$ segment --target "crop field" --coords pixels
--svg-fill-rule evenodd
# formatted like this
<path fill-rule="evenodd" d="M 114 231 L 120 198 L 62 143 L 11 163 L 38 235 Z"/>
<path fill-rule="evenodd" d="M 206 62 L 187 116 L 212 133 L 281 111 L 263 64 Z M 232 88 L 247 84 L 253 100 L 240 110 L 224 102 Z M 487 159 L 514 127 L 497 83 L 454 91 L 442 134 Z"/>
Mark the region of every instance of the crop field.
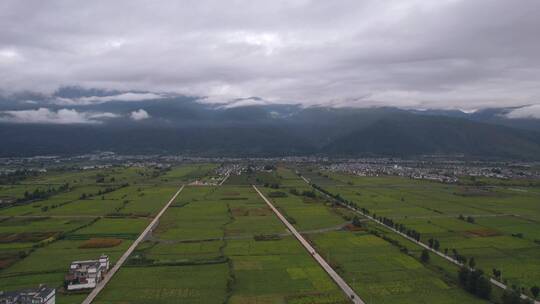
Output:
<path fill-rule="evenodd" d="M 287 195 L 271 198 L 275 205 L 291 218 L 298 230 L 304 231 L 304 236 L 310 239 L 321 255 L 325 257 L 332 266 L 355 290 L 361 298 L 369 303 L 479 303 L 483 302 L 462 290 L 452 279 L 431 265 L 425 265 L 419 261 L 419 253 L 412 250 L 407 254 L 401 252 L 399 248 L 382 238 L 369 232 L 369 227 L 361 229 L 350 229 L 350 220 L 354 214 L 350 212 L 326 202 L 321 197 L 313 198 L 309 195 L 293 194 L 291 189 L 305 190 L 306 183 L 297 176 L 282 168 L 277 170 L 277 175 L 282 176 L 279 190 Z M 262 188 L 268 197 L 277 190 L 269 188 Z M 434 263 L 444 263 L 433 256 Z M 457 271 L 457 267 L 451 267 L 453 271 Z"/>
<path fill-rule="evenodd" d="M 250 186 L 225 186 L 221 187 L 187 187 L 166 212 L 149 240 L 140 245 L 123 268 L 99 297 L 96 303 L 147 303 L 150 299 L 154 303 L 306 303 L 346 303 L 344 297 L 327 275 L 318 266 L 296 240 L 289 235 L 283 226 Z"/>
<path fill-rule="evenodd" d="M 211 176 L 211 171 L 219 166 L 215 164 L 196 164 L 198 165 L 183 166 L 174 168 L 161 177 L 161 182 L 176 184 L 184 182 L 192 181 L 196 179 L 200 179 Z"/>
<path fill-rule="evenodd" d="M 460 185 L 453 185 L 395 177 L 357 177 L 352 175 L 323 172 L 319 174 L 306 171 L 306 176 L 332 193 L 338 194 L 377 215 L 387 217 L 421 233 L 421 241 L 427 243 L 430 238 L 440 242 L 440 251 L 451 255 L 454 251 L 469 259 L 474 258 L 476 265 L 488 275 L 492 275 L 492 269 L 500 269 L 502 281 L 515 286 L 524 287 L 527 294 L 530 287 L 540 284 L 540 206 L 537 186 L 524 187 L 512 181 L 505 183 L 498 181 L 491 184 L 489 179 L 482 180 L 478 185 L 466 182 Z"/>
<path fill-rule="evenodd" d="M 176 191 L 181 183 L 175 181 L 167 182 L 162 181 L 163 176 L 172 172 L 179 181 L 183 179 L 183 173 L 195 177 L 201 165 L 189 165 L 164 172 L 149 168 L 130 168 L 118 167 L 78 171 L 50 172 L 27 178 L 18 184 L 4 185 L 0 188 L 0 197 L 9 197 L 18 203 L 0 209 L 0 285 L 4 291 L 32 287 L 42 284 L 57 288 L 57 303 L 80 303 L 87 294 L 66 294 L 61 288 L 70 263 L 76 260 L 96 259 L 102 254 L 107 254 L 113 264 L 125 251 L 150 222 L 152 216 L 156 214 Z M 32 195 L 36 189 L 40 189 L 36 195 Z"/>
<path fill-rule="evenodd" d="M 301 167 L 290 168 L 279 166 L 232 176 L 221 186 L 200 185 L 221 181 L 216 164 L 192 164 L 169 169 L 114 167 L 98 169 L 57 171 L 35 174 L 13 184 L 0 185 L 0 290 L 13 290 L 45 284 L 57 288 L 57 303 L 80 303 L 89 292 L 66 293 L 63 289 L 64 277 L 71 261 L 97 258 L 106 253 L 114 264 L 148 225 L 183 183 L 185 188 L 165 212 L 150 234 L 139 245 L 93 303 L 228 303 L 232 304 L 273 303 L 304 304 L 308 303 L 335 304 L 348 302 L 344 294 L 286 228 L 250 185 L 255 184 L 285 217 L 313 246 L 366 303 L 488 303 L 465 291 L 458 283 L 458 267 L 431 252 L 429 261 L 422 261 L 422 248 L 389 229 L 343 207 L 308 184 L 297 174 L 296 169 L 324 190 L 369 210 L 371 215 L 387 218 L 420 232 L 420 241 L 437 240 L 441 252 L 455 253 L 476 261 L 476 266 L 491 276 L 493 268 L 501 270 L 503 282 L 528 289 L 540 283 L 540 185 L 485 179 L 474 182 L 468 179 L 459 184 L 447 184 L 396 177 L 362 177 Z"/>

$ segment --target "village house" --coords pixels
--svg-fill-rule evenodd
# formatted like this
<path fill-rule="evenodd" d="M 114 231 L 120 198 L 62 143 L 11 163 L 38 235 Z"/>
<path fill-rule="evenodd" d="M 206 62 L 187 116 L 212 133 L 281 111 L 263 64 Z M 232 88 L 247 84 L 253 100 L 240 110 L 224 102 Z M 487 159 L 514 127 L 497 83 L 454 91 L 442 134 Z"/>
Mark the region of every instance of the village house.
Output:
<path fill-rule="evenodd" d="M 0 304 L 55 304 L 55 300 L 56 290 L 53 288 L 49 288 L 44 285 L 38 286 L 40 287 L 16 291 L 6 292 L 0 291 Z"/>
<path fill-rule="evenodd" d="M 96 260 L 75 261 L 71 263 L 68 273 L 65 278 L 65 285 L 67 290 L 72 291 L 70 290 L 90 289 L 95 288 L 97 284 L 101 281 L 109 269 L 110 264 L 108 256 L 102 255 Z"/>

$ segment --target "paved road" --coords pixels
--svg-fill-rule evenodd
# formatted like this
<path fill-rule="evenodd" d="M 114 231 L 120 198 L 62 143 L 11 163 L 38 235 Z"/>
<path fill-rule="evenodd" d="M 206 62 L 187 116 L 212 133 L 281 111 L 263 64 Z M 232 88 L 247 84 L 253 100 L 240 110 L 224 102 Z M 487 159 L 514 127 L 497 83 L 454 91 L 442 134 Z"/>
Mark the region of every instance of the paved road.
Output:
<path fill-rule="evenodd" d="M 183 184 L 180 188 L 152 221 L 147 227 L 139 236 L 128 249 L 120 258 L 114 266 L 106 275 L 102 281 L 97 285 L 82 303 L 83 304 L 90 304 L 97 296 L 110 280 L 123 264 L 139 244 L 139 243 L 145 239 L 148 234 L 156 227 L 160 218 L 167 209 L 174 201 L 183 189 L 184 185 Z"/>
<path fill-rule="evenodd" d="M 300 176 L 307 184 L 311 185 L 311 182 L 303 176 L 301 174 Z"/>
<path fill-rule="evenodd" d="M 378 224 L 379 224 L 405 238 L 427 250 L 460 267 L 464 266 L 464 265 L 452 257 L 445 254 L 436 250 L 421 242 L 393 228 L 386 225 L 380 221 L 350 206 L 343 204 L 339 201 L 335 201 L 342 206 L 347 208 L 358 214 L 363 216 Z M 507 289 L 507 286 L 501 282 L 498 281 L 493 278 L 490 278 L 490 282 L 494 285 L 502 289 Z M 529 299 L 533 300 L 535 304 L 540 304 L 540 301 L 537 301 L 530 298 L 525 294 L 521 294 L 521 299 Z M 300 176 L 305 182 L 311 185 L 311 182 L 304 177 Z M 326 194 L 316 189 L 315 190 L 332 199 L 333 199 Z"/>
<path fill-rule="evenodd" d="M 254 184 L 253 187 L 256 191 L 282 222 L 319 264 L 328 274 L 342 290 L 353 303 L 358 304 L 365 304 L 349 285 L 333 270 L 330 266 L 315 250 L 303 237 L 286 219 L 273 205 L 259 190 Z"/>
<path fill-rule="evenodd" d="M 229 171 L 224 178 L 219 184 L 219 186 L 222 186 L 227 179 L 228 179 L 230 175 L 230 171 Z"/>

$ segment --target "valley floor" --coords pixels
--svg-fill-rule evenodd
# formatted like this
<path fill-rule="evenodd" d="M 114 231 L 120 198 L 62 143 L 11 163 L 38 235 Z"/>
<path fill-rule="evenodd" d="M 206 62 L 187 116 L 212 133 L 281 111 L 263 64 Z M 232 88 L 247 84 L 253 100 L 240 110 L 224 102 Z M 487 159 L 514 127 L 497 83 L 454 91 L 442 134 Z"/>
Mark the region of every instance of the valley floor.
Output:
<path fill-rule="evenodd" d="M 337 204 L 335 197 L 370 211 L 370 216 L 390 219 L 418 232 L 422 243 L 437 239 L 439 252 L 475 259 L 476 267 L 490 277 L 494 268 L 502 272 L 501 281 L 523 288 L 523 292 L 531 297 L 529 288 L 540 283 L 540 219 L 539 190 L 533 187 L 453 185 L 391 177 L 368 178 L 323 171 L 306 167 L 292 168 L 280 167 L 270 172 L 256 172 L 228 178 L 220 185 L 189 185 L 194 180 L 214 180 L 212 173 L 217 164 L 179 166 L 169 171 L 158 172 L 149 168 L 115 168 L 70 172 L 52 172 L 12 185 L 0 185 L 0 196 L 22 201 L 12 207 L 0 209 L 0 290 L 12 290 L 46 284 L 57 289 L 57 303 L 81 303 L 89 292 L 69 293 L 63 290 L 64 277 L 71 261 L 96 258 L 105 252 L 115 264 L 182 185 L 187 185 L 166 210 L 157 223 L 92 303 L 350 303 L 348 297 L 314 258 L 291 233 L 276 215 L 280 214 L 309 244 L 355 294 L 366 303 L 500 303 L 501 290 L 494 288 L 489 301 L 467 292 L 458 282 L 459 267 L 432 253 L 428 262 L 421 260 L 422 248 L 386 227 Z M 257 192 L 252 184 L 270 201 L 268 205 Z M 37 193 L 35 199 L 28 194 Z"/>

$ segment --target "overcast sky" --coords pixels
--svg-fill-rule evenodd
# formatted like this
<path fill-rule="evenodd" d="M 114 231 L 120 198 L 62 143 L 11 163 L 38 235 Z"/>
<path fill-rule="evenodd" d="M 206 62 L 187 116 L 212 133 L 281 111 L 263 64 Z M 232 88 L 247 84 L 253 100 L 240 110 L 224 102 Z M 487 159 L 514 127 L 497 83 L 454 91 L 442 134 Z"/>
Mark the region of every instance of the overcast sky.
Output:
<path fill-rule="evenodd" d="M 326 1 L 289 0 L 283 1 L 222 1 L 171 1 L 83 1 L 1 0 L 0 6 L 0 90 L 8 93 L 19 90 L 50 92 L 63 85 L 159 92 L 171 92 L 207 96 L 209 101 L 256 96 L 275 102 L 361 106 L 386 105 L 419 108 L 449 108 L 470 109 L 540 103 L 540 0 L 466 0 L 384 1 L 376 0 Z M 132 119 L 145 119 L 145 113 L 137 112 Z"/>

